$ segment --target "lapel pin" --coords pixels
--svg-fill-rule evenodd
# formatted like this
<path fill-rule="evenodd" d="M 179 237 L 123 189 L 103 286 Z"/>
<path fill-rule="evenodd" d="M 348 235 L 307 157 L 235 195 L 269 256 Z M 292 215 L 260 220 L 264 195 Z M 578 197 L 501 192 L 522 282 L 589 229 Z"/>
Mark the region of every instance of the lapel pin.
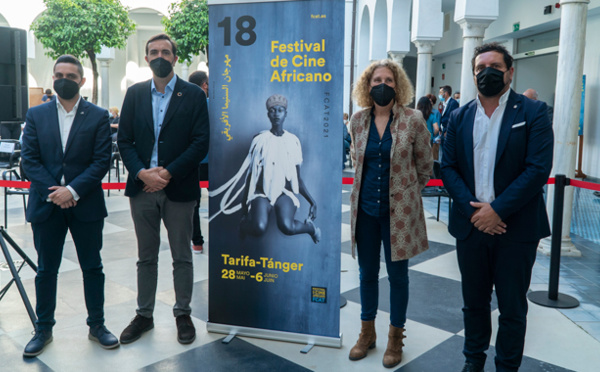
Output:
<path fill-rule="evenodd" d="M 514 105 L 513 108 L 516 109 L 517 107 L 517 105 Z"/>
<path fill-rule="evenodd" d="M 182 95 L 181 91 L 180 93 L 179 91 L 177 94 L 178 97 L 181 97 Z"/>
<path fill-rule="evenodd" d="M 80 114 L 83 115 L 84 113 L 84 111 L 81 111 Z"/>

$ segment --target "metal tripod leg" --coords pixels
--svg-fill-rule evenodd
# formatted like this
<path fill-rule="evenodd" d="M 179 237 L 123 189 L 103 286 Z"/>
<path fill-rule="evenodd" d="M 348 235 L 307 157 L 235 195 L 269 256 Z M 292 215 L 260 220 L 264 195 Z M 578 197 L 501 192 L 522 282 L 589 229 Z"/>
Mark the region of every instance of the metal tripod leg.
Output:
<path fill-rule="evenodd" d="M 0 227 L 0 246 L 8 265 L 14 281 L 16 284 L 23 302 L 25 306 L 33 326 L 35 329 L 35 324 L 37 319 L 34 311 L 28 297 L 21 280 L 19 276 L 19 273 L 15 266 L 7 246 L 4 238 L 6 234 L 5 233 L 4 229 Z M 22 253 L 23 258 L 28 257 Z M 29 257 L 25 261 L 29 260 Z"/>

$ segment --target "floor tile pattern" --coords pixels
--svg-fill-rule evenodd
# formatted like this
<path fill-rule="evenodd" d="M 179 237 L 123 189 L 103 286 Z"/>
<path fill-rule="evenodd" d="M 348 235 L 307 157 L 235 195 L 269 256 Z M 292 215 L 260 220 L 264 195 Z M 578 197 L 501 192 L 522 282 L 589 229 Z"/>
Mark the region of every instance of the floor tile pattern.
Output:
<path fill-rule="evenodd" d="M 376 325 L 378 337 L 377 345 L 364 360 L 354 362 L 348 361 L 348 354 L 360 331 L 360 300 L 357 262 L 351 256 L 349 217 L 349 186 L 344 186 L 342 194 L 342 256 L 341 293 L 349 302 L 340 312 L 340 328 L 343 335 L 342 348 L 315 347 L 307 355 L 299 352 L 305 345 L 244 337 L 235 338 L 228 346 L 221 342 L 225 335 L 206 332 L 208 283 L 207 272 L 210 239 L 207 235 L 207 196 L 203 193 L 201 221 L 206 240 L 204 255 L 194 255 L 195 279 L 192 316 L 198 331 L 197 339 L 190 345 L 178 345 L 172 310 L 174 299 L 171 274 L 171 259 L 164 227 L 159 262 L 159 281 L 155 314 L 155 328 L 133 344 L 123 345 L 115 350 L 104 350 L 87 340 L 81 275 L 72 241 L 67 239 L 60 274 L 54 340 L 38 358 L 23 360 L 22 349 L 31 337 L 32 327 L 15 287 L 11 288 L 0 303 L 0 371 L 163 371 L 353 371 L 384 371 L 381 361 L 385 348 L 389 311 L 389 287 L 384 264 L 380 272 L 380 305 Z M 598 230 L 597 211 L 575 207 L 573 240 L 583 257 L 562 257 L 560 290 L 581 300 L 579 308 L 561 311 L 530 304 L 528 330 L 522 371 L 566 371 L 595 372 L 600 364 L 600 246 L 591 233 Z M 404 361 L 394 370 L 405 372 L 459 371 L 462 367 L 463 326 L 462 322 L 460 280 L 454 249 L 454 240 L 447 232 L 447 201 L 443 197 L 440 212 L 440 222 L 436 222 L 437 198 L 424 198 L 430 250 L 410 260 L 410 293 Z M 106 278 L 106 326 L 117 335 L 134 316 L 136 292 L 136 241 L 127 200 L 121 192 L 113 191 L 106 200 L 109 213 L 105 226 L 103 256 Z M 31 230 L 24 220 L 21 198 L 9 197 L 9 235 L 35 260 Z M 532 290 L 547 289 L 549 257 L 538 254 L 531 285 Z M 33 271 L 24 266 L 21 277 L 35 307 Z M 493 371 L 494 344 L 493 335 L 485 371 Z M 594 206 L 595 197 L 581 192 L 576 201 Z M 6 283 L 11 275 L 2 265 L 0 255 L 0 284 Z M 498 310 L 493 302 L 493 329 L 496 333 Z M 344 176 L 353 177 L 352 170 L 346 169 Z"/>

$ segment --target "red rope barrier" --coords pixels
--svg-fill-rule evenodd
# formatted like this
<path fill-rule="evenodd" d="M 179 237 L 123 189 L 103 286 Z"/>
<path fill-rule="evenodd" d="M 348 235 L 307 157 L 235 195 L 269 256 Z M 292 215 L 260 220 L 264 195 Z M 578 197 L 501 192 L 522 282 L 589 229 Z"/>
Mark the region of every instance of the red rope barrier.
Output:
<path fill-rule="evenodd" d="M 582 188 L 590 190 L 600 191 L 600 184 L 582 181 L 571 179 L 570 181 L 570 185 L 575 187 Z"/>
<path fill-rule="evenodd" d="M 596 191 L 600 191 L 600 184 L 596 183 L 580 181 L 574 179 L 570 179 L 570 186 Z M 0 187 L 21 188 L 30 188 L 31 182 L 17 181 L 0 181 Z M 125 189 L 126 183 L 122 182 L 120 183 L 103 183 L 101 187 L 105 190 L 120 190 Z M 443 183 L 441 179 L 433 179 L 428 182 L 426 186 L 433 186 L 442 187 Z M 342 184 L 347 185 L 352 185 L 354 180 L 352 177 L 342 177 Z M 207 189 L 209 186 L 209 181 L 199 181 L 199 187 Z M 555 178 L 549 178 L 547 184 L 555 184 Z"/>
<path fill-rule="evenodd" d="M 18 181 L 11 181 L 5 180 L 0 182 L 0 187 L 19 188 L 25 189 L 30 188 L 32 182 Z M 119 183 L 102 183 L 102 190 L 121 190 L 125 189 L 126 183 L 121 182 Z M 208 181 L 202 181 L 198 183 L 200 188 L 208 188 Z"/>

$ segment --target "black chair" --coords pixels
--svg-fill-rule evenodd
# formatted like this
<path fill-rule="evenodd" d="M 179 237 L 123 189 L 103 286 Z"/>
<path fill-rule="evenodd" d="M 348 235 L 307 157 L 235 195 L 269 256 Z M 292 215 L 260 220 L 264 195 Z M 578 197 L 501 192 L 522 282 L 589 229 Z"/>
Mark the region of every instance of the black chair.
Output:
<path fill-rule="evenodd" d="M 111 166 L 111 169 L 109 169 L 108 176 L 108 181 L 110 184 L 111 180 L 111 171 L 113 167 L 115 168 L 116 176 L 117 176 L 117 180 L 120 184 L 120 168 L 121 156 L 116 142 L 112 142 Z M 110 196 L 110 190 L 108 190 L 108 196 Z"/>
<path fill-rule="evenodd" d="M 441 186 L 426 186 L 422 191 L 422 197 L 438 197 L 437 216 L 436 220 L 439 221 L 441 202 L 441 197 L 448 197 L 449 210 L 448 211 L 450 216 L 450 213 L 452 200 L 450 196 L 445 187 Z M 435 179 L 437 180 L 441 179 L 441 166 L 439 161 L 435 160 L 433 164 L 433 173 L 431 179 Z"/>
<path fill-rule="evenodd" d="M 24 180 L 22 167 L 20 163 L 21 145 L 18 140 L 11 140 L 5 139 L 0 141 L 0 168 L 3 169 L 2 174 L 2 180 Z M 7 204 L 9 195 L 22 195 L 24 211 L 26 211 L 26 197 L 29 193 L 29 189 L 25 188 L 4 187 L 4 212 L 5 228 L 8 228 L 8 215 Z M 17 170 L 18 168 L 21 173 L 21 176 Z"/>

